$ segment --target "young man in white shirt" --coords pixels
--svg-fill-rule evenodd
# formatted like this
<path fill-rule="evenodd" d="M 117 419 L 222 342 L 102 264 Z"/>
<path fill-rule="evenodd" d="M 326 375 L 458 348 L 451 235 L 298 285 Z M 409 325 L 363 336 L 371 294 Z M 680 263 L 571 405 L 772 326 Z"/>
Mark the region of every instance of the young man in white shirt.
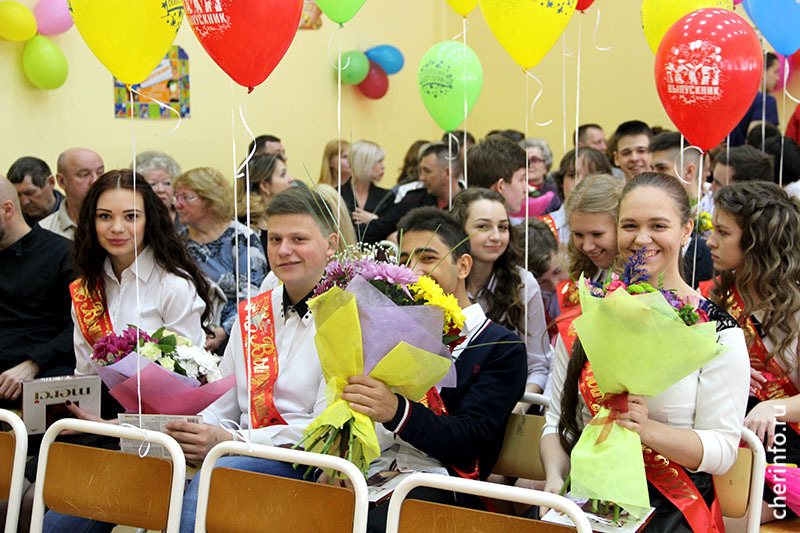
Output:
<path fill-rule="evenodd" d="M 236 375 L 236 386 L 202 412 L 205 424 L 175 423 L 169 425 L 169 434 L 179 441 L 188 461 L 201 462 L 212 447 L 221 441 L 234 439 L 232 433 L 220 426 L 223 420 L 233 420 L 242 427 L 241 435 L 256 443 L 287 447 L 299 441 L 306 426 L 325 408 L 324 391 L 325 383 L 314 343 L 315 325 L 306 302 L 323 275 L 327 263 L 337 249 L 338 238 L 335 222 L 321 197 L 305 188 L 292 187 L 276 195 L 268 209 L 269 233 L 268 250 L 269 262 L 282 285 L 242 303 L 222 363 Z M 305 469 L 294 470 L 290 464 L 242 456 L 229 456 L 221 459 L 217 465 L 287 477 L 301 478 Z M 199 477 L 186 490 L 180 531 L 193 532 Z M 246 322 L 250 314 L 250 353 L 244 348 L 242 322 Z M 251 381 L 253 397 L 248 397 L 248 377 Z"/>

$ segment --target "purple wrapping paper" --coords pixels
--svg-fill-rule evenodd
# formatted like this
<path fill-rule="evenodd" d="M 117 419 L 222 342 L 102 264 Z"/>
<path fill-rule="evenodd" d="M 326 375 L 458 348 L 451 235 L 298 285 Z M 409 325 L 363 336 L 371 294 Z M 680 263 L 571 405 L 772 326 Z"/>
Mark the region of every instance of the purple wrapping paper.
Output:
<path fill-rule="evenodd" d="M 441 356 L 452 362 L 450 351 L 442 342 L 444 312 L 441 308 L 431 305 L 399 306 L 360 276 L 356 276 L 347 287 L 347 291 L 356 296 L 359 319 L 361 326 L 364 361 L 364 374 L 368 374 L 383 357 L 400 342 L 404 341 L 418 348 Z M 442 380 L 436 384 L 437 389 L 456 386 L 457 380 L 455 366 L 451 364 L 448 372 Z"/>

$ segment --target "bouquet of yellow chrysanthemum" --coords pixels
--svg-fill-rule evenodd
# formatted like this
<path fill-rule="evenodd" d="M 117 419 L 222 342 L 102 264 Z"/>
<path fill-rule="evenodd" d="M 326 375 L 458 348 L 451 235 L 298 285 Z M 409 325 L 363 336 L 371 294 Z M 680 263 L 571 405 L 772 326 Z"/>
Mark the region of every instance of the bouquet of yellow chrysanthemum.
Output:
<path fill-rule="evenodd" d="M 328 265 L 325 276 L 309 302 L 316 324 L 315 342 L 326 383 L 327 408 L 306 429 L 300 444 L 307 450 L 346 457 L 365 473 L 371 461 L 381 454 L 372 419 L 351 409 L 340 397 L 350 376 L 364 374 L 382 381 L 393 391 L 413 400 L 421 400 L 434 385 L 455 386 L 455 373 L 449 348 L 444 344 L 456 345 L 461 339 L 459 335 L 465 319 L 455 297 L 445 294 L 435 281 L 425 276 L 419 277 L 405 266 L 362 257 L 357 259 L 339 257 Z"/>

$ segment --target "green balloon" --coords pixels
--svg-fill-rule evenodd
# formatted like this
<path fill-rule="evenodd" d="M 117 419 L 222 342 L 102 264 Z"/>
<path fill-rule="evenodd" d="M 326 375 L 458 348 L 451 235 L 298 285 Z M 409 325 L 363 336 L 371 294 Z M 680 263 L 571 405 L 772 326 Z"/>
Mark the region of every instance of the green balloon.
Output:
<path fill-rule="evenodd" d="M 68 73 L 68 64 L 65 56 L 58 46 L 47 37 L 40 35 L 36 35 L 26 43 L 23 53 L 22 62 L 24 72 L 32 84 L 41 89 L 52 90 L 61 87 L 67 79 Z"/>
<path fill-rule="evenodd" d="M 318 6 L 329 18 L 335 22 L 342 24 L 350 20 L 362 7 L 366 0 L 315 0 Z"/>
<path fill-rule="evenodd" d="M 353 50 L 342 54 L 341 63 L 343 66 L 341 74 L 342 83 L 352 85 L 360 84 L 367 76 L 369 71 L 369 60 L 365 54 L 359 51 Z"/>
<path fill-rule="evenodd" d="M 474 106 L 480 94 L 483 78 L 482 66 L 476 53 L 463 43 L 455 41 L 446 41 L 435 45 L 423 56 L 418 71 L 418 87 L 423 103 L 431 116 L 441 128 L 448 132 L 456 129 L 465 119 Z M 467 102 L 466 114 L 464 104 L 465 94 Z"/>

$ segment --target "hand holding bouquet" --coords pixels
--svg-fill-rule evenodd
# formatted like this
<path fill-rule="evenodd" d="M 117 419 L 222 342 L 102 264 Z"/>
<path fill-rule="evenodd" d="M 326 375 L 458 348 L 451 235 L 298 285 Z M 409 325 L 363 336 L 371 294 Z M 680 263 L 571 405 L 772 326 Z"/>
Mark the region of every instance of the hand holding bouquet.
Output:
<path fill-rule="evenodd" d="M 308 450 L 345 457 L 365 472 L 371 461 L 381 455 L 372 419 L 355 411 L 340 396 L 350 376 L 365 374 L 384 382 L 390 390 L 415 401 L 423 398 L 433 385 L 451 386 L 455 385 L 455 373 L 447 343 L 453 345 L 459 342 L 464 319 L 455 297 L 445 294 L 432 279 L 415 275 L 409 268 L 386 261 L 379 261 L 358 250 L 351 249 L 328 265 L 325 277 L 315 291 L 316 297 L 309 302 L 317 329 L 315 341 L 326 382 L 327 409 L 305 429 L 302 445 Z"/>
<path fill-rule="evenodd" d="M 646 281 L 647 277 L 639 266 L 645 262 L 644 251 L 640 250 L 629 263 L 622 278 L 614 276 L 604 285 L 581 279 L 579 283 L 580 299 L 583 312 L 573 323 L 590 364 L 590 369 L 585 369 L 583 385 L 588 389 L 595 379 L 599 397 L 594 405 L 600 408 L 582 433 L 571 454 L 571 491 L 574 496 L 616 502 L 637 518 L 649 507 L 649 501 L 641 442 L 638 434 L 614 423 L 617 415 L 627 409 L 627 393 L 654 397 L 720 355 L 725 349 L 716 343 L 716 324 L 709 321 L 706 311 L 707 303 L 696 298 L 682 298 L 671 291 L 655 288 Z"/>

